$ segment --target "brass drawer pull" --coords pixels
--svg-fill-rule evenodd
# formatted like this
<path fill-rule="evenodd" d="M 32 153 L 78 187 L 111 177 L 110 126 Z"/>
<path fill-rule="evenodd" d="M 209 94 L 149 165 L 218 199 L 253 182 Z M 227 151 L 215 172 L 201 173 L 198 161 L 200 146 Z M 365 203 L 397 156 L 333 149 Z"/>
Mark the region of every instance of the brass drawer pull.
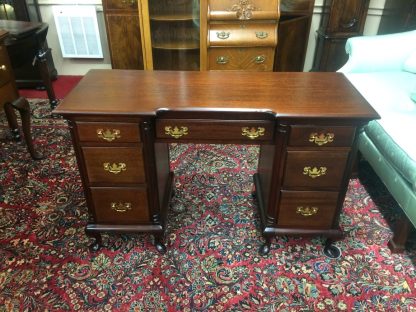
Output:
<path fill-rule="evenodd" d="M 306 175 L 307 175 L 313 179 L 314 179 L 321 176 L 325 175 L 327 171 L 327 168 L 325 167 L 319 167 L 321 168 L 313 167 L 314 168 L 307 166 L 309 167 L 304 167 L 303 174 Z"/>
<path fill-rule="evenodd" d="M 179 128 L 176 126 L 172 128 L 171 126 L 166 126 L 165 129 L 165 134 L 169 135 L 177 139 L 188 134 L 188 127 L 183 127 L 183 126 Z"/>
<path fill-rule="evenodd" d="M 1 65 L 0 68 L 0 70 L 6 71 L 7 69 L 6 65 Z"/>
<path fill-rule="evenodd" d="M 230 32 L 220 31 L 222 32 L 216 32 L 217 37 L 220 39 L 224 40 L 229 38 L 230 34 Z"/>
<path fill-rule="evenodd" d="M 113 141 L 113 140 L 121 138 L 120 130 L 116 129 L 111 129 L 113 130 L 108 129 L 104 130 L 105 129 L 97 129 L 97 134 L 98 138 L 100 138 L 109 142 Z"/>
<path fill-rule="evenodd" d="M 317 214 L 319 209 L 318 207 L 313 207 L 305 206 L 307 207 L 299 206 L 296 209 L 296 213 L 299 214 L 300 214 L 305 217 L 311 216 Z"/>
<path fill-rule="evenodd" d="M 132 203 L 126 202 L 127 203 L 115 202 L 111 202 L 111 209 L 117 212 L 124 212 L 128 211 L 132 209 L 131 204 Z"/>
<path fill-rule="evenodd" d="M 325 144 L 333 142 L 335 137 L 334 133 L 325 133 L 327 134 L 322 133 L 318 134 L 319 133 L 311 133 L 309 138 L 309 142 L 312 142 L 319 146 L 325 145 Z"/>
<path fill-rule="evenodd" d="M 247 136 L 248 138 L 253 139 L 260 137 L 258 136 L 263 136 L 265 132 L 265 128 L 261 127 L 257 127 L 257 129 L 254 127 L 248 128 L 250 127 L 242 127 L 242 134 L 243 136 Z"/>
<path fill-rule="evenodd" d="M 217 64 L 219 64 L 223 65 L 228 63 L 229 62 L 229 58 L 226 56 L 218 56 L 216 60 Z"/>
<path fill-rule="evenodd" d="M 257 38 L 260 39 L 264 39 L 268 37 L 268 33 L 263 31 L 256 31 L 255 33 Z"/>
<path fill-rule="evenodd" d="M 104 170 L 114 174 L 118 174 L 123 171 L 125 171 L 127 170 L 126 165 L 125 163 L 117 163 L 119 164 L 114 163 L 110 165 L 110 163 L 103 163 L 103 166 Z"/>
<path fill-rule="evenodd" d="M 265 62 L 266 58 L 264 55 L 258 55 L 260 56 L 256 56 L 254 59 L 254 61 L 256 64 L 260 64 Z"/>

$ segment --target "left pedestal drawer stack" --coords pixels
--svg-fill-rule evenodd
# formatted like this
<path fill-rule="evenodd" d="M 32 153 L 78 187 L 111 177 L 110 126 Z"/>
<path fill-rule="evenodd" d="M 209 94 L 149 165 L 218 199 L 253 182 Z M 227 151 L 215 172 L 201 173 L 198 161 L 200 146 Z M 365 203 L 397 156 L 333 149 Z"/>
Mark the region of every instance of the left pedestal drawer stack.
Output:
<path fill-rule="evenodd" d="M 144 141 L 147 136 L 142 134 L 141 127 L 143 128 L 142 122 L 101 122 L 77 121 L 72 123 L 72 133 L 74 141 L 78 141 L 77 150 L 78 163 L 83 174 L 83 182 L 89 210 L 89 220 L 86 230 L 86 234 L 95 238 L 95 242 L 91 245 L 91 249 L 97 250 L 102 246 L 101 232 L 111 231 L 124 232 L 152 232 L 157 234 L 162 232 L 162 228 L 159 224 L 160 219 L 151 207 L 152 190 L 150 190 L 148 181 L 151 174 L 147 170 L 153 166 L 145 166 L 145 158 Z"/>

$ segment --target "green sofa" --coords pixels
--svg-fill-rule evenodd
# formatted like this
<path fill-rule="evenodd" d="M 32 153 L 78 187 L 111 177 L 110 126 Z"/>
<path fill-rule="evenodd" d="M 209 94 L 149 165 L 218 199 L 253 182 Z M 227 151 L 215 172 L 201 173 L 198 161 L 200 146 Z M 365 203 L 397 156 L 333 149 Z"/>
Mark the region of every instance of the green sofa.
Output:
<path fill-rule="evenodd" d="M 403 251 L 409 233 L 416 225 L 416 95 L 416 31 L 385 35 L 353 37 L 346 42 L 346 51 L 349 56 L 349 60 L 339 71 L 344 73 L 345 75 L 381 116 L 381 119 L 369 123 L 363 130 L 359 138 L 359 150 L 363 156 L 367 160 L 403 210 L 405 216 L 401 217 L 393 230 L 394 234 L 389 243 L 390 249 L 394 252 Z"/>

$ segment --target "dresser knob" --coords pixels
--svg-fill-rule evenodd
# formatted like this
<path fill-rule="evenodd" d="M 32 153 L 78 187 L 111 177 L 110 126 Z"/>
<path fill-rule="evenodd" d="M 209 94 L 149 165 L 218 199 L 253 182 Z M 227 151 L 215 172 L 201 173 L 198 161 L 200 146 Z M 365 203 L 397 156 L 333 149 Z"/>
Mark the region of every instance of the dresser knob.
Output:
<path fill-rule="evenodd" d="M 318 134 L 319 133 L 311 133 L 309 137 L 309 142 L 312 142 L 319 146 L 325 145 L 325 144 L 333 142 L 335 136 L 334 133 L 325 133 L 327 134 L 322 133 Z"/>
<path fill-rule="evenodd" d="M 114 163 L 110 165 L 110 163 L 103 163 L 103 166 L 104 170 L 114 174 L 118 174 L 123 171 L 125 171 L 127 170 L 126 165 L 125 163 L 117 163 L 119 164 Z"/>
<path fill-rule="evenodd" d="M 6 71 L 7 69 L 6 65 L 1 65 L 0 68 L 0 70 Z"/>
<path fill-rule="evenodd" d="M 229 58 L 226 56 L 218 56 L 216 60 L 217 64 L 219 64 L 223 65 L 228 63 L 229 62 Z"/>
<path fill-rule="evenodd" d="M 264 55 L 258 55 L 260 56 L 256 56 L 254 59 L 254 61 L 256 64 L 260 64 L 265 62 L 266 58 Z"/>
<path fill-rule="evenodd" d="M 111 209 L 117 212 L 124 212 L 128 211 L 132 209 L 131 206 L 132 206 L 131 203 L 127 202 L 126 203 L 116 202 L 111 202 Z"/>
<path fill-rule="evenodd" d="M 188 135 L 188 127 L 181 127 L 179 128 L 176 126 L 172 128 L 171 126 L 166 126 L 165 129 L 165 134 L 169 135 L 176 139 L 177 139 L 183 136 Z"/>
<path fill-rule="evenodd" d="M 317 214 L 317 213 L 319 209 L 318 207 L 313 207 L 305 206 L 307 207 L 299 206 L 296 209 L 296 213 L 306 217 L 311 216 Z"/>
<path fill-rule="evenodd" d="M 250 127 L 242 127 L 242 136 L 245 136 L 251 139 L 254 139 L 260 137 L 258 136 L 263 136 L 265 132 L 265 128 L 261 127 L 257 127 L 257 129 L 254 127 L 248 128 Z"/>
<path fill-rule="evenodd" d="M 303 174 L 306 175 L 307 175 L 313 179 L 314 179 L 321 176 L 326 175 L 327 171 L 327 168 L 325 167 L 319 167 L 321 168 L 313 167 L 314 168 L 307 166 L 309 167 L 304 167 Z"/>
<path fill-rule="evenodd" d="M 101 129 L 97 129 L 97 134 L 98 138 L 100 138 L 109 142 L 110 142 L 116 139 L 121 138 L 120 131 L 121 130 L 115 129 L 111 129 L 113 130 L 107 129 L 105 130 Z"/>
<path fill-rule="evenodd" d="M 217 37 L 220 39 L 225 40 L 223 39 L 228 39 L 230 35 L 230 32 L 220 31 L 222 32 L 216 32 Z"/>

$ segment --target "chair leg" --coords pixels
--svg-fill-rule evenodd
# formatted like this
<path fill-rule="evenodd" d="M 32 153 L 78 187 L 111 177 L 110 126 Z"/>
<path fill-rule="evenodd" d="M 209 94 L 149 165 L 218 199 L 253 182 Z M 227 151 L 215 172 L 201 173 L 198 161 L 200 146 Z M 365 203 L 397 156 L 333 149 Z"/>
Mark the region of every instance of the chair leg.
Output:
<path fill-rule="evenodd" d="M 392 253 L 399 253 L 404 251 L 406 242 L 412 227 L 412 224 L 404 214 L 402 214 L 400 218 L 397 222 L 394 229 L 392 239 L 389 241 L 388 246 Z"/>
<path fill-rule="evenodd" d="M 38 160 L 44 158 L 41 154 L 35 151 L 33 143 L 31 134 L 30 119 L 30 107 L 28 102 L 24 97 L 20 97 L 11 103 L 6 103 L 5 108 L 10 105 L 14 108 L 19 111 L 21 117 L 22 123 L 22 129 L 27 146 L 29 152 L 32 158 Z M 9 110 L 9 108 L 6 109 Z"/>
<path fill-rule="evenodd" d="M 19 141 L 21 138 L 17 121 L 17 117 L 14 110 L 13 106 L 8 102 L 7 101 L 4 105 L 4 109 L 9 126 L 12 136 L 15 141 Z"/>
<path fill-rule="evenodd" d="M 39 50 L 36 56 L 37 65 L 39 69 L 40 74 L 46 89 L 51 108 L 53 109 L 57 106 L 58 102 L 56 98 L 55 93 L 53 88 L 46 57 L 47 53 L 50 53 L 48 48 L 48 50 Z"/>

